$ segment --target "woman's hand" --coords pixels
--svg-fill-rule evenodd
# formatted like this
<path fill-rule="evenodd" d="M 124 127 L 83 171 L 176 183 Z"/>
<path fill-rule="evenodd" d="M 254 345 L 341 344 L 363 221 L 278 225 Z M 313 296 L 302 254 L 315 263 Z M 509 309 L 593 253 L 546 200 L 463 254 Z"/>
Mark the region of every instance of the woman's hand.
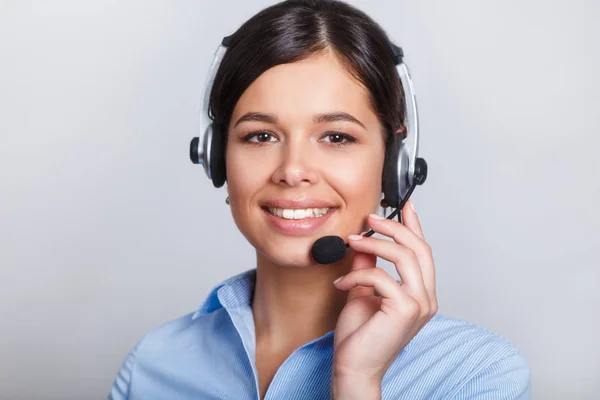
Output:
<path fill-rule="evenodd" d="M 371 215 L 369 219 L 370 227 L 376 232 L 389 237 L 394 241 L 354 235 L 349 238 L 349 246 L 355 250 L 351 271 L 333 284 L 339 289 L 349 291 L 347 301 L 338 319 L 335 334 L 332 379 L 332 393 L 335 399 L 362 398 L 379 398 L 381 394 L 381 382 L 386 371 L 408 343 L 435 314 L 438 308 L 435 290 L 435 272 L 431 248 L 426 242 L 417 216 L 412 207 L 412 202 L 408 200 L 402 211 L 403 223 Z M 401 284 L 383 270 L 375 266 L 377 256 L 394 263 L 401 280 Z"/>

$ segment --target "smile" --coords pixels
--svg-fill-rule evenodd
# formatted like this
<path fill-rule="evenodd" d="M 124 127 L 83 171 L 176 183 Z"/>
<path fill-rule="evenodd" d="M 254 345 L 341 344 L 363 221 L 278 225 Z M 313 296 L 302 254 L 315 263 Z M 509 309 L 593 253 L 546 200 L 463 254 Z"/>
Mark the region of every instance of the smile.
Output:
<path fill-rule="evenodd" d="M 311 235 L 315 233 L 328 222 L 336 212 L 338 207 L 330 203 L 316 200 L 288 201 L 281 200 L 269 202 L 272 204 L 266 204 L 261 207 L 270 226 L 282 233 L 289 235 Z"/>
<path fill-rule="evenodd" d="M 285 219 L 292 220 L 292 219 L 297 220 L 315 218 L 320 218 L 327 214 L 331 208 L 317 208 L 295 209 L 287 209 L 275 207 L 267 207 L 267 209 L 271 214 Z"/>

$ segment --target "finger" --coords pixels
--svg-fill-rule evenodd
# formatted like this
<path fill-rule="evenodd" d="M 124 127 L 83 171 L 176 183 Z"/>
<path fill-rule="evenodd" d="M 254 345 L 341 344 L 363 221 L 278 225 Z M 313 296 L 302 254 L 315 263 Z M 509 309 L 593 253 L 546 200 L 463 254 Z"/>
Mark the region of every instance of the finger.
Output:
<path fill-rule="evenodd" d="M 341 290 L 351 290 L 354 288 L 361 286 L 366 286 L 375 289 L 382 297 L 396 301 L 400 301 L 404 297 L 408 295 L 401 290 L 401 286 L 390 275 L 380 268 L 370 268 L 372 269 L 367 269 L 352 271 L 345 275 L 339 278 L 334 283 L 337 288 Z"/>
<path fill-rule="evenodd" d="M 396 221 L 388 219 L 383 219 L 376 214 L 370 214 L 368 222 L 372 230 L 383 235 L 390 237 L 397 243 L 410 248 L 417 253 L 424 255 L 426 256 L 429 250 L 429 245 L 408 227 Z"/>
<path fill-rule="evenodd" d="M 407 247 L 413 251 L 416 255 L 422 272 L 422 278 L 429 296 L 432 301 L 436 298 L 435 293 L 435 269 L 431 247 L 407 227 L 395 221 L 387 219 L 380 219 L 370 216 L 369 223 L 372 229 L 376 232 L 391 238 L 397 243 Z"/>
<path fill-rule="evenodd" d="M 414 204 L 412 200 L 408 200 L 404 206 L 402 210 L 403 224 L 407 227 L 420 238 L 424 240 L 424 234 L 418 217 L 415 210 Z"/>
<path fill-rule="evenodd" d="M 394 242 L 382 239 L 370 237 L 358 237 L 353 235 L 349 237 L 349 244 L 355 251 L 364 253 L 373 254 L 393 263 L 403 283 L 407 288 L 415 297 L 427 300 L 429 297 L 427 293 L 418 259 L 415 253 L 407 247 Z"/>
<path fill-rule="evenodd" d="M 355 250 L 354 254 L 351 267 L 351 271 L 364 270 L 372 268 L 375 268 L 376 262 L 376 256 L 371 254 L 356 252 Z M 364 286 L 357 286 L 349 291 L 348 296 L 346 301 L 348 302 L 352 300 L 357 298 L 370 296 L 374 296 L 374 290 L 372 287 Z"/>

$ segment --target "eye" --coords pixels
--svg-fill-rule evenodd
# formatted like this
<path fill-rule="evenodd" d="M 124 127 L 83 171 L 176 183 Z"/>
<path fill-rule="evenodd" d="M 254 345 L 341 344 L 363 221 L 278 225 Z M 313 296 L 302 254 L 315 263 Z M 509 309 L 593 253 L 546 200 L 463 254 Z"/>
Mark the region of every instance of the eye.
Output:
<path fill-rule="evenodd" d="M 252 132 L 243 137 L 242 140 L 249 143 L 256 144 L 261 144 L 276 141 L 276 137 L 271 133 L 267 131 L 255 131 L 257 132 Z"/>
<path fill-rule="evenodd" d="M 357 139 L 350 135 L 343 132 L 328 132 L 320 139 L 325 141 L 332 145 L 338 146 L 343 146 L 357 141 Z"/>

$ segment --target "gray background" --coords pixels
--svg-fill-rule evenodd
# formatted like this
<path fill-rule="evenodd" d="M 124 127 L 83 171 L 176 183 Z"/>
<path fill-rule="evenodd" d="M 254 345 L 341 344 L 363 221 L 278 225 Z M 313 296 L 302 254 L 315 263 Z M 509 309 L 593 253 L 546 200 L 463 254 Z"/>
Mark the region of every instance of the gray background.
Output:
<path fill-rule="evenodd" d="M 151 328 L 196 309 L 211 287 L 227 277 L 254 266 L 254 251 L 237 231 L 225 202 L 225 189 L 217 190 L 188 159 L 188 142 L 197 132 L 201 91 L 208 66 L 219 40 L 272 1 L 15 1 L 0 2 L 0 398 L 5 399 L 88 399 L 105 397 L 127 351 Z M 415 191 L 414 200 L 436 260 L 441 313 L 477 323 L 510 339 L 531 362 L 533 399 L 600 399 L 600 329 L 599 214 L 600 77 L 600 4 L 596 1 L 352 1 L 378 21 L 405 50 L 419 99 L 423 135 L 421 149 L 431 168 L 427 184 Z"/>

